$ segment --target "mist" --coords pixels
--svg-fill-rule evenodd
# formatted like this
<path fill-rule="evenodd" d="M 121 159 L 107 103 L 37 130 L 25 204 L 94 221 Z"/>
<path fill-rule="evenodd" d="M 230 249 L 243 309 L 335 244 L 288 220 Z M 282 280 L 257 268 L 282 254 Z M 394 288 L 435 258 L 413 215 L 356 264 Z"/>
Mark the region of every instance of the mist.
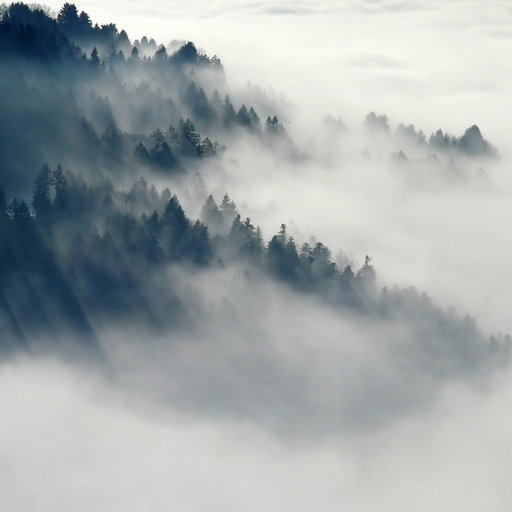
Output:
<path fill-rule="evenodd" d="M 115 22 L 131 39 L 155 38 L 154 46 L 140 46 L 150 60 L 161 43 L 170 57 L 187 41 L 193 41 L 200 55 L 219 56 L 223 66 L 165 76 L 158 69 L 115 62 L 106 46 L 99 52 L 114 80 L 101 73 L 81 82 L 79 72 L 61 85 L 71 91 L 62 133 L 83 114 L 91 146 L 84 146 L 82 131 L 28 152 L 4 144 L 7 164 L 0 168 L 7 198 L 30 198 L 37 167 L 61 164 L 81 212 L 49 229 L 34 204 L 35 220 L 52 233 L 52 251 L 33 266 L 30 258 L 1 282 L 0 319 L 7 335 L 24 340 L 30 354 L 9 349 L 0 368 L 0 408 L 6 421 L 0 443 L 0 503 L 12 510 L 157 510 L 377 510 L 505 510 L 512 500 L 505 476 L 510 471 L 507 406 L 512 390 L 508 360 L 512 279 L 507 271 L 512 238 L 505 226 L 512 213 L 512 180 L 509 175 L 510 73 L 503 64 L 511 49 L 512 12 L 503 2 L 311 2 L 195 2 L 115 2 L 86 1 L 76 5 L 99 24 Z M 348 262 L 357 276 L 370 264 L 377 274 L 370 293 L 362 284 L 351 295 L 320 279 L 307 285 L 236 251 L 228 222 L 208 217 L 203 206 L 210 193 L 219 206 L 227 193 L 241 216 L 260 228 L 267 248 L 275 235 L 301 246 L 327 245 L 341 276 Z M 169 262 L 152 267 L 161 252 L 131 253 L 148 244 L 153 209 L 163 220 L 171 195 L 176 194 L 199 240 L 205 236 L 195 218 L 207 225 L 213 253 L 183 241 L 183 255 L 167 247 L 165 227 L 158 239 Z M 263 126 L 261 138 L 242 126 L 224 130 L 198 118 L 186 94 L 191 79 L 211 98 L 214 90 L 229 96 L 235 109 L 253 106 Z M 131 155 L 139 142 L 153 159 L 156 130 L 174 126 L 190 115 L 199 133 L 217 144 L 211 156 L 199 158 L 168 142 L 177 160 L 160 167 Z M 122 139 L 119 159 L 104 149 L 113 122 Z M 49 90 L 35 66 L 29 86 Z M 440 128 L 448 141 L 442 147 L 431 138 Z M 82 338 L 95 356 L 83 358 Z M 92 43 L 81 46 L 91 60 Z M 46 2 L 57 14 L 63 4 Z M 50 200 L 57 212 L 57 189 Z"/>
<path fill-rule="evenodd" d="M 505 443 L 511 424 L 503 406 L 510 398 L 510 379 L 500 379 L 486 395 L 455 386 L 440 395 L 434 410 L 409 415 L 401 421 L 377 432 L 317 439 L 299 443 L 288 438 L 276 437 L 253 423 L 236 421 L 226 417 L 194 418 L 173 409 L 141 410 L 91 381 L 90 376 L 53 363 L 48 365 L 26 361 L 2 368 L 2 412 L 9 420 L 3 428 L 1 466 L 2 470 L 2 503 L 14 510 L 50 510 L 58 506 L 72 506 L 77 510 L 110 510 L 122 507 L 127 510 L 179 508 L 249 510 L 293 508 L 306 511 L 320 506 L 325 510 L 338 510 L 340 506 L 369 510 L 382 509 L 407 510 L 413 507 L 426 510 L 438 506 L 459 510 L 477 511 L 488 506 L 499 509 L 508 507 L 510 492 L 506 476 L 510 458 Z"/>
<path fill-rule="evenodd" d="M 490 172 L 490 186 L 478 184 L 470 190 L 448 190 L 434 180 L 434 192 L 404 188 L 404 184 L 358 163 L 350 165 L 345 154 L 342 169 L 334 169 L 326 187 L 324 176 L 305 185 L 311 198 L 332 194 L 334 198 L 313 206 L 309 200 L 307 223 L 298 221 L 297 210 L 304 212 L 303 193 L 295 210 L 282 196 L 291 194 L 281 165 L 277 171 L 255 169 L 256 179 L 279 175 L 284 182 L 281 188 L 275 181 L 253 199 L 237 192 L 237 185 L 224 186 L 236 203 L 247 202 L 249 216 L 262 225 L 264 220 L 251 214 L 271 205 L 274 213 L 264 225 L 269 235 L 283 222 L 295 221 L 307 239 L 312 235 L 325 243 L 353 253 L 359 261 L 370 252 L 386 284 L 414 285 L 426 290 L 445 306 L 454 306 L 477 317 L 489 331 L 497 325 L 505 332 L 512 331 L 508 314 L 510 282 L 501 269 L 505 268 L 509 243 L 501 228 L 509 213 L 503 195 L 508 197 L 510 186 L 507 170 L 508 143 L 506 134 L 510 131 L 508 87 L 512 78 L 501 62 L 509 49 L 510 16 L 502 2 L 473 3 L 377 2 L 345 2 L 336 5 L 308 2 L 293 6 L 269 1 L 257 8 L 249 3 L 198 3 L 192 11 L 176 1 L 169 5 L 154 1 L 142 7 L 132 2 L 110 2 L 108 7 L 93 1 L 78 5 L 102 24 L 114 20 L 134 39 L 145 34 L 166 45 L 171 40 L 192 40 L 210 54 L 219 54 L 225 67 L 229 86 L 241 96 L 248 81 L 283 96 L 295 106 L 284 121 L 287 131 L 303 143 L 314 137 L 322 119 L 329 114 L 341 117 L 351 132 L 361 132 L 365 115 L 372 111 L 387 115 L 393 132 L 400 123 L 414 125 L 428 136 L 439 129 L 460 137 L 467 128 L 477 123 L 486 139 L 498 148 L 503 161 Z M 243 161 L 239 187 L 247 191 L 247 166 L 257 165 L 251 155 Z M 347 172 L 360 178 L 359 189 L 348 189 Z M 379 228 L 372 227 L 376 215 L 360 215 L 378 209 Z M 446 247 L 457 233 L 457 251 Z M 336 222 L 327 221 L 325 212 L 328 208 Z M 425 224 L 421 235 L 416 236 L 419 223 Z M 154 22 L 160 16 L 167 16 L 166 23 Z M 401 199 L 406 194 L 413 197 L 406 202 Z M 48 4 L 57 11 L 60 3 Z M 322 173 L 316 166 L 310 174 Z M 477 287 L 474 276 L 482 276 Z"/>

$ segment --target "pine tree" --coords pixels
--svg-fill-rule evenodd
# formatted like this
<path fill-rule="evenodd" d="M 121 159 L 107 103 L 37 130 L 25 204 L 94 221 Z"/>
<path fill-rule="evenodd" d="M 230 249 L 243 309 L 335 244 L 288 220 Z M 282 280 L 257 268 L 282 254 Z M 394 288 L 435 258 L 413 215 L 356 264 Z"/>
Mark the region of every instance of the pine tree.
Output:
<path fill-rule="evenodd" d="M 162 237 L 165 239 L 164 244 L 164 248 L 171 260 L 177 260 L 182 259 L 186 251 L 186 242 L 190 226 L 190 222 L 186 216 L 176 196 L 174 194 L 170 199 L 165 208 L 162 218 Z"/>
<path fill-rule="evenodd" d="M 100 65 L 100 61 L 98 51 L 96 47 L 95 46 L 91 52 L 90 61 L 90 62 L 93 67 L 99 67 Z"/>
<path fill-rule="evenodd" d="M 10 219 L 21 227 L 27 226 L 32 220 L 29 208 L 27 204 L 23 199 L 19 200 L 15 197 L 11 202 L 7 208 L 7 213 Z"/>
<path fill-rule="evenodd" d="M 270 135 L 274 136 L 278 135 L 279 136 L 286 136 L 286 131 L 283 125 L 281 124 L 276 115 L 272 118 L 268 115 L 265 125 L 265 132 Z"/>
<path fill-rule="evenodd" d="M 253 252 L 255 256 L 259 259 L 261 258 L 264 252 L 264 241 L 262 231 L 259 225 L 256 229 L 254 240 L 254 250 Z"/>
<path fill-rule="evenodd" d="M 229 225 L 233 220 L 237 214 L 237 209 L 235 203 L 232 201 L 227 193 L 225 193 L 220 204 L 219 209 L 222 215 L 224 222 Z"/>
<path fill-rule="evenodd" d="M 188 259 L 197 265 L 205 265 L 209 263 L 213 256 L 213 252 L 211 247 L 208 229 L 206 226 L 199 221 L 196 221 L 190 230 L 189 241 L 187 249 L 187 253 Z"/>
<path fill-rule="evenodd" d="M 364 263 L 360 270 L 356 274 L 355 281 L 358 286 L 362 291 L 371 296 L 375 295 L 376 289 L 376 273 L 374 268 L 371 264 L 372 259 L 366 254 Z"/>
<path fill-rule="evenodd" d="M 149 163 L 151 159 L 149 153 L 147 149 L 144 145 L 143 143 L 139 143 L 136 147 L 134 151 L 134 156 L 138 159 L 140 163 L 147 164 Z"/>
<path fill-rule="evenodd" d="M 155 165 L 163 169 L 172 169 L 177 167 L 177 161 L 161 130 L 157 129 L 151 134 L 150 138 L 154 141 L 154 145 L 149 154 L 150 161 Z M 139 148 L 139 158 L 144 158 L 144 153 L 142 148 Z"/>
<path fill-rule="evenodd" d="M 287 241 L 288 236 L 287 235 L 287 231 L 285 223 L 281 224 L 279 232 L 278 237 L 279 242 L 284 246 Z"/>
<path fill-rule="evenodd" d="M 255 111 L 253 107 L 250 107 L 248 114 L 249 115 L 251 132 L 252 131 L 257 134 L 261 133 L 261 123 L 259 117 Z"/>
<path fill-rule="evenodd" d="M 180 141 L 181 147 L 186 156 L 203 156 L 203 150 L 201 144 L 201 138 L 190 119 L 183 121 L 183 119 L 180 119 L 179 124 L 179 131 Z"/>
<path fill-rule="evenodd" d="M 174 126 L 170 125 L 167 131 L 167 140 L 168 138 L 170 144 L 174 146 L 175 145 L 179 145 L 180 143 L 180 136 L 178 132 Z"/>
<path fill-rule="evenodd" d="M 47 164 L 44 164 L 40 170 L 36 178 L 34 191 L 33 192 L 32 206 L 36 216 L 37 221 L 43 225 L 47 225 L 50 219 L 52 208 L 52 203 L 50 195 L 50 191 L 53 184 L 53 173 Z"/>
<path fill-rule="evenodd" d="M 67 181 L 62 169 L 61 165 L 58 165 L 56 169 L 53 173 L 53 182 L 55 186 L 55 198 L 53 204 L 55 210 L 60 214 L 68 212 L 70 207 L 69 202 L 69 197 L 68 190 Z"/>
<path fill-rule="evenodd" d="M 211 227 L 213 233 L 218 232 L 222 229 L 223 225 L 223 221 L 221 212 L 216 202 L 211 194 L 207 198 L 201 210 L 201 218 L 207 225 Z"/>
<path fill-rule="evenodd" d="M 236 111 L 235 110 L 228 95 L 226 95 L 223 105 L 222 112 L 222 118 L 224 126 L 229 129 L 236 123 L 237 119 Z"/>
<path fill-rule="evenodd" d="M 59 25 L 63 27 L 67 34 L 71 35 L 75 35 L 79 32 L 80 24 L 77 8 L 74 4 L 65 3 L 59 12 L 57 17 L 57 21 Z"/>
<path fill-rule="evenodd" d="M 232 223 L 228 237 L 229 240 L 233 249 L 238 253 L 243 246 L 244 242 L 244 230 L 240 214 L 237 214 L 234 219 Z"/>
<path fill-rule="evenodd" d="M 236 116 L 237 120 L 237 122 L 240 126 L 248 128 L 251 127 L 251 120 L 249 114 L 245 105 L 243 104 L 238 112 Z"/>
<path fill-rule="evenodd" d="M 163 252 L 160 243 L 161 230 L 162 226 L 156 209 L 148 218 L 145 214 L 140 218 L 145 229 L 147 236 L 144 237 L 144 251 L 148 260 L 153 263 L 157 263 L 162 260 Z"/>
<path fill-rule="evenodd" d="M 210 105 L 212 109 L 215 113 L 217 117 L 222 117 L 223 107 L 223 103 L 219 93 L 218 90 L 215 90 L 212 95 L 210 101 Z"/>

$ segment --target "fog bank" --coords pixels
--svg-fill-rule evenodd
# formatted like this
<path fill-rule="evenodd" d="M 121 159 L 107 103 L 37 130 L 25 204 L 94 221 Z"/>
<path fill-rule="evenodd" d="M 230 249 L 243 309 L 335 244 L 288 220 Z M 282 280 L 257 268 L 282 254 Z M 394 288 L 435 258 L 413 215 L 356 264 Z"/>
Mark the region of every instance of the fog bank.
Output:
<path fill-rule="evenodd" d="M 143 414 L 103 384 L 82 373 L 72 372 L 56 363 L 20 361 L 14 365 L 0 369 L 0 380 L 3 391 L 0 408 L 5 421 L 0 447 L 0 464 L 2 500 L 4 507 L 22 512 L 33 510 L 48 511 L 63 507 L 75 510 L 166 510 L 170 508 L 204 510 L 242 510 L 247 511 L 292 509 L 302 511 L 317 509 L 332 511 L 345 507 L 360 510 L 429 510 L 440 507 L 456 511 L 479 511 L 485 508 L 506 509 L 512 499 L 506 477 L 509 466 L 508 433 L 512 425 L 502 405 L 511 399 L 511 379 L 500 379 L 492 388 L 491 393 L 456 387 L 441 395 L 435 409 L 414 414 L 380 432 L 364 433 L 348 439 L 340 437 L 299 442 L 278 438 L 256 424 L 221 418 L 198 419 L 172 408 Z"/>

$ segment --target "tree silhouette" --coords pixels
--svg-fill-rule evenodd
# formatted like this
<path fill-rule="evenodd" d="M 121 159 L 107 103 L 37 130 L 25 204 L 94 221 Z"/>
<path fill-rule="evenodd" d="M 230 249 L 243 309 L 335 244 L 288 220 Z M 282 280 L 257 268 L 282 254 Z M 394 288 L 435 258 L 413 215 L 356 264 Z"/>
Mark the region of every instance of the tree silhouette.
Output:
<path fill-rule="evenodd" d="M 32 199 L 32 204 L 37 220 L 41 225 L 46 226 L 50 220 L 52 209 L 52 201 L 50 195 L 51 188 L 54 182 L 54 176 L 51 170 L 47 164 L 44 164 L 40 170 L 36 178 Z"/>

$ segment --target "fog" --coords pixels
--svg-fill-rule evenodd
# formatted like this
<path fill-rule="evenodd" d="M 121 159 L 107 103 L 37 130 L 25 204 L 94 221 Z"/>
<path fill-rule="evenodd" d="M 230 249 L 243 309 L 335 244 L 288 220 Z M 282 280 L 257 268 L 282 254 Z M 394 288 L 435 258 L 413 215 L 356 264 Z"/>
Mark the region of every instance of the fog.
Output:
<path fill-rule="evenodd" d="M 250 155 L 223 185 L 237 204 L 247 203 L 246 214 L 263 227 L 268 237 L 283 223 L 293 221 L 306 239 L 313 235 L 333 249 L 351 252 L 359 262 L 368 253 L 374 258 L 383 284 L 413 285 L 426 290 L 444 306 L 453 306 L 478 318 L 486 330 L 512 331 L 509 315 L 511 282 L 505 271 L 510 242 L 501 229 L 509 215 L 506 198 L 510 194 L 508 134 L 510 130 L 510 73 L 502 63 L 510 48 L 511 16 L 504 2 L 351 2 L 261 3 L 198 2 L 193 8 L 182 2 L 109 2 L 108 6 L 95 1 L 78 4 L 100 23 L 114 20 L 133 39 L 148 35 L 165 44 L 172 40 L 192 40 L 211 55 L 219 55 L 225 67 L 228 83 L 234 94 L 244 89 L 248 81 L 284 95 L 295 106 L 284 126 L 298 142 L 308 142 L 326 115 L 340 116 L 351 132 L 360 132 L 366 113 L 387 114 L 392 132 L 402 122 L 423 130 L 427 137 L 438 129 L 461 137 L 467 127 L 478 124 L 484 137 L 497 147 L 503 161 L 489 169 L 490 183 L 452 189 L 435 182 L 411 189 L 375 168 L 347 163 L 328 172 L 316 166 L 290 187 L 284 169 L 261 168 Z M 254 187 L 248 184 L 247 167 L 253 168 Z M 56 12 L 61 6 L 59 2 L 47 2 Z M 302 185 L 308 193 L 295 193 Z M 270 215 L 262 219 L 261 209 Z M 275 175 L 282 177 L 282 183 L 276 182 Z"/>
<path fill-rule="evenodd" d="M 455 386 L 439 395 L 436 409 L 408 416 L 390 427 L 369 435 L 365 433 L 349 437 L 323 438 L 301 443 L 276 437 L 253 423 L 236 421 L 227 417 L 208 417 L 198 420 L 172 409 L 144 412 L 95 384 L 89 375 L 53 363 L 45 365 L 31 361 L 3 367 L 0 377 L 3 391 L 0 405 L 5 422 L 2 431 L 0 467 L 1 475 L 2 504 L 12 510 L 53 510 L 57 507 L 71 507 L 75 510 L 166 510 L 170 508 L 205 510 L 280 510 L 287 508 L 303 511 L 321 508 L 330 512 L 342 507 L 360 510 L 430 510 L 437 507 L 458 510 L 506 509 L 511 499 L 507 476 L 510 465 L 510 450 L 506 448 L 511 419 L 502 405 L 510 400 L 510 379 L 498 379 L 488 396 Z"/>
<path fill-rule="evenodd" d="M 114 22 L 134 40 L 146 35 L 166 45 L 173 40 L 192 41 L 209 55 L 219 55 L 226 73 L 226 89 L 236 106 L 254 104 L 262 119 L 276 113 L 291 138 L 272 147 L 239 131 L 220 139 L 228 147 L 220 161 L 198 164 L 203 192 L 190 176 L 177 181 L 161 175 L 147 179 L 178 194 L 187 215 L 199 219 L 206 194 L 211 192 L 218 203 L 227 192 L 241 214 L 260 226 L 267 242 L 284 222 L 298 245 L 319 241 L 351 258 L 357 271 L 370 254 L 379 286 L 416 287 L 412 306 L 388 320 L 344 309 L 321 296 L 298 292 L 243 263 L 199 270 L 172 267 L 158 286 L 172 288 L 187 316 L 182 325 L 167 332 L 86 315 L 108 364 L 65 362 L 58 356 L 15 356 L 0 366 L 0 410 L 5 420 L 0 441 L 0 503 L 11 510 L 229 510 L 451 510 L 464 512 L 508 509 L 512 500 L 506 476 L 511 468 L 508 440 L 511 423 L 507 408 L 512 392 L 510 367 L 486 345 L 489 334 L 512 333 L 512 278 L 507 270 L 512 241 L 507 222 L 512 214 L 509 143 L 511 73 L 504 64 L 511 51 L 512 13 L 506 2 L 343 1 L 334 2 L 137 2 L 116 0 L 109 2 L 84 1 L 76 5 L 98 23 Z M 460 139 L 475 123 L 500 156 L 470 155 L 458 150 L 439 152 L 437 161 L 429 160 L 430 148 L 394 135 L 401 122 L 423 131 L 427 139 L 439 129 Z M 165 314 L 158 288 L 142 290 L 145 302 L 157 317 Z M 389 133 L 369 131 L 364 118 L 370 111 L 388 118 Z M 341 119 L 347 130 L 336 130 L 321 121 L 328 115 Z M 418 298 L 424 290 L 439 308 L 454 308 L 445 315 Z M 481 333 L 461 320 L 467 313 L 476 319 Z M 112 98 L 113 112 L 122 112 L 122 101 Z M 129 190 L 130 181 L 119 178 L 115 185 Z M 61 2 L 45 2 L 58 13 Z M 266 96 L 258 96 L 253 86 L 260 86 Z"/>

